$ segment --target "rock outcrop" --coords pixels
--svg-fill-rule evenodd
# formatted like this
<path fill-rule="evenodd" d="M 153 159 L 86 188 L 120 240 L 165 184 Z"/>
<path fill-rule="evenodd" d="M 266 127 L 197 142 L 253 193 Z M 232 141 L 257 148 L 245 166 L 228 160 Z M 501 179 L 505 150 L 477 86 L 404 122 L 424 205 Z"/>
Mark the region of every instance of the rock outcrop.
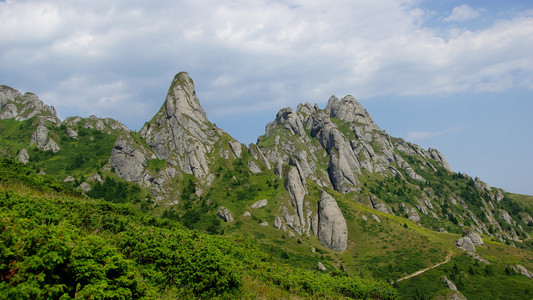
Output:
<path fill-rule="evenodd" d="M 268 200 L 267 199 L 264 199 L 257 201 L 252 204 L 251 208 L 256 209 L 261 208 L 267 205 L 268 204 Z"/>
<path fill-rule="evenodd" d="M 346 222 L 334 198 L 324 191 L 320 191 L 320 199 L 318 203 L 318 236 L 322 244 L 328 248 L 338 251 L 344 251 L 347 247 L 348 234 Z"/>
<path fill-rule="evenodd" d="M 19 153 L 17 157 L 17 161 L 18 161 L 22 163 L 27 164 L 29 161 L 29 155 L 26 149 L 24 148 L 22 148 Z"/>
<path fill-rule="evenodd" d="M 234 220 L 233 214 L 226 208 L 222 206 L 220 206 L 217 211 L 217 213 L 216 213 L 218 217 L 226 222 L 233 222 Z"/>
<path fill-rule="evenodd" d="M 479 234 L 472 229 L 470 228 L 465 228 L 463 232 L 463 234 L 462 238 L 458 239 L 456 242 L 456 246 L 465 251 L 471 253 L 475 253 L 476 251 L 475 245 L 476 246 L 480 246 L 484 244 L 482 239 Z"/>
<path fill-rule="evenodd" d="M 113 148 L 109 161 L 110 167 L 114 169 L 115 173 L 120 177 L 131 182 L 141 183 L 143 179 L 143 174 L 148 160 L 150 156 L 146 149 L 145 149 L 136 143 L 129 133 L 124 133 L 118 137 Z"/>
<path fill-rule="evenodd" d="M 48 121 L 58 126 L 62 123 L 61 122 L 57 115 L 55 108 L 52 106 L 45 105 L 35 94 L 29 92 L 22 95 L 20 92 L 7 86 L 0 85 L 0 119 L 14 119 L 18 121 L 24 121 L 32 118 L 36 116 L 41 118 L 42 121 Z"/>
<path fill-rule="evenodd" d="M 216 127 L 209 123 L 205 111 L 200 105 L 192 80 L 187 73 L 183 72 L 176 75 L 170 87 L 164 104 L 151 121 L 145 124 L 140 133 L 158 158 L 176 162 L 180 169 L 187 174 L 193 174 L 196 179 L 205 184 L 209 175 L 209 161 L 207 154 L 212 151 L 214 144 L 219 138 Z M 233 150 L 238 153 L 237 146 Z"/>
<path fill-rule="evenodd" d="M 49 131 L 47 127 L 42 123 L 40 123 L 36 129 L 36 130 L 32 135 L 30 145 L 32 145 L 36 144 L 37 147 L 42 150 L 47 151 L 51 151 L 54 153 L 58 152 L 60 149 L 59 145 L 51 138 L 49 136 Z"/>

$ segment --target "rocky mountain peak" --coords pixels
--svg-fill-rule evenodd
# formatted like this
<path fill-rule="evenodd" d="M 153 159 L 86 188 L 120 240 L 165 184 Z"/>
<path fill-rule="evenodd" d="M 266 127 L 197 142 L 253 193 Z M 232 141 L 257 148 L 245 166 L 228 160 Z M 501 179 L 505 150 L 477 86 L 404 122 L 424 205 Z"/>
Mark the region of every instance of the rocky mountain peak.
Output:
<path fill-rule="evenodd" d="M 36 116 L 40 116 L 44 120 L 51 122 L 59 126 L 61 122 L 54 107 L 45 104 L 33 93 L 28 92 L 22 95 L 20 92 L 10 87 L 2 85 L 0 88 L 0 119 L 14 119 L 18 121 L 24 121 Z"/>
<path fill-rule="evenodd" d="M 195 90 L 193 81 L 186 72 L 180 72 L 174 77 L 163 105 L 159 111 L 152 120 L 144 125 L 140 132 L 141 137 L 145 139 L 149 146 L 158 158 L 168 160 L 170 164 L 179 166 L 182 171 L 188 174 L 192 174 L 202 182 L 206 182 L 209 172 L 209 164 L 206 156 L 212 149 L 214 145 L 219 138 L 218 129 L 208 121 L 205 111 L 201 106 Z"/>
<path fill-rule="evenodd" d="M 168 118 L 174 117 L 181 114 L 186 115 L 200 122 L 207 122 L 208 120 L 205 112 L 200 103 L 198 98 L 197 98 L 193 80 L 189 76 L 187 72 L 179 72 L 174 78 L 169 89 L 164 106 L 166 114 Z"/>
<path fill-rule="evenodd" d="M 364 108 L 352 95 L 348 95 L 340 100 L 336 96 L 331 96 L 325 109 L 326 113 L 330 116 L 348 122 L 356 122 L 361 123 L 367 125 L 373 125 L 378 129 L 369 113 Z"/>

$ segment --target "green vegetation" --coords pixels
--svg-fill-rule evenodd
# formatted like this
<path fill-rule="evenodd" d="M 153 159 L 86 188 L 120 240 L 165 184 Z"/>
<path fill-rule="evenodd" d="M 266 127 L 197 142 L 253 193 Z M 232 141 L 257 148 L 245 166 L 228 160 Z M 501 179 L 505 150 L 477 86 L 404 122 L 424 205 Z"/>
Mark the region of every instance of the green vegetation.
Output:
<path fill-rule="evenodd" d="M 38 122 L 36 117 L 26 121 L 20 122 L 12 119 L 0 120 L 1 135 L 0 142 L 0 147 L 4 152 L 5 157 L 15 157 L 22 148 L 26 148 L 30 158 L 30 162 L 36 170 L 41 170 L 48 174 L 61 179 L 69 175 L 76 178 L 89 173 L 95 172 L 107 163 L 113 146 L 118 135 L 117 133 L 103 133 L 95 129 L 89 129 L 81 127 L 74 128 L 78 133 L 78 138 L 74 139 L 68 136 L 64 125 L 57 127 L 53 125 L 48 126 L 49 131 L 49 136 L 58 144 L 61 150 L 56 153 L 49 151 L 43 151 L 39 149 L 34 145 L 27 147 Z"/>
<path fill-rule="evenodd" d="M 28 299 L 35 298 L 55 298 L 92 297 L 129 299 L 133 298 L 180 297 L 201 297 L 249 295 L 253 292 L 246 289 L 260 282 L 273 294 L 280 289 L 292 294 L 310 297 L 396 298 L 396 292 L 386 283 L 340 273 L 323 273 L 296 268 L 273 262 L 269 255 L 263 252 L 250 240 L 238 237 L 209 235 L 186 229 L 178 223 L 146 215 L 125 204 L 115 204 L 102 200 L 88 200 L 60 194 L 45 196 L 29 187 L 24 194 L 17 192 L 25 182 L 42 182 L 40 190 L 51 191 L 63 184 L 56 181 L 43 181 L 27 167 L 21 164 L 4 160 L 1 176 L 0 205 L 0 228 L 5 228 L 0 233 L 0 294 L 12 298 Z M 29 178 L 14 182 L 15 174 L 22 172 Z M 58 190 L 70 190 L 67 186 Z"/>

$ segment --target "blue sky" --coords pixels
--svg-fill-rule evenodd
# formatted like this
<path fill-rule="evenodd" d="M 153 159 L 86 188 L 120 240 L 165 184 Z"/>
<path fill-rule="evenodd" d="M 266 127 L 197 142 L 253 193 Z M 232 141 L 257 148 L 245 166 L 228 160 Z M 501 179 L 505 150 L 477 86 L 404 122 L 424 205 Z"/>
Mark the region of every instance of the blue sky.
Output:
<path fill-rule="evenodd" d="M 42 100 L 55 106 L 62 118 L 74 115 L 112 117 L 137 130 L 155 114 L 163 102 L 173 75 L 186 70 L 195 81 L 198 95 L 211 121 L 245 144 L 255 141 L 281 108 L 308 102 L 324 107 L 330 96 L 353 95 L 365 106 L 380 127 L 389 133 L 425 147 L 435 147 L 444 154 L 454 170 L 478 177 L 492 185 L 513 192 L 533 195 L 533 133 L 533 1 L 513 1 L 337 0 L 333 2 L 313 0 L 243 1 L 182 0 L 178 1 L 103 0 L 85 1 L 56 0 L 22 1 L 0 1 L 0 83 L 38 94 Z"/>

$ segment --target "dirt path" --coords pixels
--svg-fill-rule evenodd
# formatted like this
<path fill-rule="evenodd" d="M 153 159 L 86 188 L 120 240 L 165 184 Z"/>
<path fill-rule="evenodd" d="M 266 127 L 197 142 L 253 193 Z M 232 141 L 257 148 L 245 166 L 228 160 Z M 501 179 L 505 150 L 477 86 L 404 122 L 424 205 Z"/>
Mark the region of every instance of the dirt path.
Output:
<path fill-rule="evenodd" d="M 453 254 L 454 253 L 450 251 L 443 262 L 438 263 L 432 266 L 425 269 L 420 270 L 414 273 L 396 280 L 396 283 L 419 275 L 429 270 L 440 266 L 448 262 L 451 258 Z M 392 284 L 395 282 L 391 283 Z"/>

